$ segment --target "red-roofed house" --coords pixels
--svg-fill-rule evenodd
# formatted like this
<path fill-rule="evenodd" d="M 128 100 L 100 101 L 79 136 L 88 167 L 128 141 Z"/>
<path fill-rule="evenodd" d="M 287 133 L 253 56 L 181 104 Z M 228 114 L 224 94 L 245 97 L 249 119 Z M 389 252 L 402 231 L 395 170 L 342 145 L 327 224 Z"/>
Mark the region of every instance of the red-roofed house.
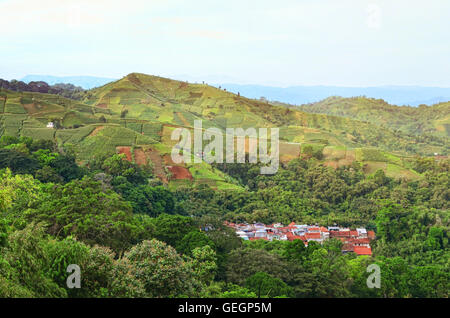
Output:
<path fill-rule="evenodd" d="M 363 246 L 370 247 L 370 240 L 367 238 L 355 238 L 357 239 L 353 239 L 352 241 L 355 246 Z"/>
<path fill-rule="evenodd" d="M 356 246 L 354 246 L 354 252 L 358 255 L 372 255 L 372 252 L 370 247 Z"/>
<path fill-rule="evenodd" d="M 342 250 L 344 252 L 352 252 L 354 248 L 353 244 L 345 243 L 344 245 L 343 243 Z"/>
<path fill-rule="evenodd" d="M 288 236 L 288 240 L 290 241 L 299 240 L 306 241 L 306 237 L 305 236 L 291 235 L 293 236 Z"/>
<path fill-rule="evenodd" d="M 373 231 L 367 231 L 368 238 L 371 240 L 375 239 L 375 232 Z"/>
<path fill-rule="evenodd" d="M 350 236 L 350 231 L 330 231 L 330 236 L 331 238 L 336 237 L 345 237 L 349 238 Z"/>
<path fill-rule="evenodd" d="M 320 233 L 319 232 L 317 233 L 306 233 L 305 236 L 308 242 L 310 241 L 314 241 L 319 242 L 323 241 L 323 240 Z"/>

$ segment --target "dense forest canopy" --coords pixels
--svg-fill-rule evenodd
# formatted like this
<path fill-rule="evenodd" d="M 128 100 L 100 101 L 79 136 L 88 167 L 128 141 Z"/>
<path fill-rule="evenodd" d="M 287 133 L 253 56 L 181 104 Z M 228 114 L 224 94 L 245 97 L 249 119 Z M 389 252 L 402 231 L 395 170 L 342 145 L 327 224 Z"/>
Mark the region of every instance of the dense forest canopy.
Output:
<path fill-rule="evenodd" d="M 388 177 L 381 169 L 367 176 L 358 163 L 336 169 L 326 167 L 310 153 L 283 165 L 278 173 L 272 176 L 259 175 L 259 165 L 251 164 L 214 165 L 213 168 L 227 174 L 240 185 L 242 190 L 216 190 L 205 184 L 170 189 L 155 181 L 153 169 L 124 160 L 125 154 L 92 158 L 80 165 L 70 148 L 60 147 L 50 140 L 2 136 L 0 143 L 0 297 L 320 297 L 447 297 L 450 289 L 449 252 L 449 160 L 416 157 L 413 168 L 423 176 L 415 181 Z M 342 254 L 340 241 L 333 239 L 320 244 L 311 242 L 306 248 L 302 241 L 241 241 L 232 230 L 224 225 L 224 220 L 242 222 L 281 222 L 286 224 L 292 221 L 325 225 L 364 226 L 375 231 L 377 238 L 373 245 L 373 256 L 357 256 L 353 253 Z M 78 264 L 83 270 L 81 289 L 66 289 L 66 269 L 69 264 Z M 382 275 L 380 289 L 368 289 L 366 267 L 371 264 L 380 265 Z"/>

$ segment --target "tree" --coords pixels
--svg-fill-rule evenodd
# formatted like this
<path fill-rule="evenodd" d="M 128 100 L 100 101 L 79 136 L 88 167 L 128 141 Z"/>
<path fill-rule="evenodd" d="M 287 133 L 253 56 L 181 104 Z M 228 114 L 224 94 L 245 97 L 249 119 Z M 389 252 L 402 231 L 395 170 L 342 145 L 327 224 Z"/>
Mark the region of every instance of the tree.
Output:
<path fill-rule="evenodd" d="M 212 281 L 216 273 L 217 269 L 217 260 L 215 251 L 208 245 L 206 245 L 201 247 L 197 247 L 192 250 L 192 262 L 193 268 L 199 280 L 204 284 L 209 285 Z"/>
<path fill-rule="evenodd" d="M 13 149 L 0 149 L 0 169 L 8 168 L 15 173 L 26 174 L 34 174 L 35 171 L 39 169 L 39 165 L 37 161 L 31 158 L 27 155 L 21 152 L 17 151 Z"/>
<path fill-rule="evenodd" d="M 189 263 L 185 262 L 180 255 L 176 253 L 175 249 L 160 241 L 155 240 L 145 241 L 131 248 L 131 250 L 125 253 L 125 257 L 133 266 L 131 270 L 134 276 L 142 282 L 147 297 L 177 297 L 182 296 L 191 297 L 196 295 L 200 286 L 195 274 Z"/>
<path fill-rule="evenodd" d="M 45 239 L 44 228 L 41 224 L 31 223 L 22 230 L 12 233 L 9 237 L 8 246 L 4 253 L 4 259 L 11 267 L 12 274 L 10 274 L 10 279 L 15 280 L 22 286 L 26 288 L 34 297 L 67 297 L 66 291 L 55 283 L 51 278 L 47 276 L 46 269 L 49 263 L 48 255 L 45 252 Z"/>
<path fill-rule="evenodd" d="M 26 224 L 25 216 L 29 209 L 36 207 L 44 194 L 42 186 L 40 182 L 29 175 L 13 175 L 11 171 L 8 167 L 5 171 L 0 171 L 0 212 L 2 212 L 5 219 L 9 224 L 16 228 L 23 228 Z"/>
<path fill-rule="evenodd" d="M 228 284 L 226 290 L 219 295 L 219 298 L 257 298 L 257 295 L 253 292 L 245 288 L 238 285 L 232 284 Z"/>
<path fill-rule="evenodd" d="M 50 165 L 66 182 L 80 178 L 83 176 L 83 170 L 76 164 L 75 160 L 75 156 L 68 154 L 63 155 L 58 155 L 55 159 L 51 161 Z"/>
<path fill-rule="evenodd" d="M 237 249 L 231 252 L 228 260 L 227 271 L 227 277 L 228 281 L 236 284 L 243 285 L 248 278 L 259 272 L 265 272 L 273 276 L 283 280 L 288 279 L 289 275 L 286 264 L 279 256 L 270 253 L 264 250 L 254 250 L 246 248 Z"/>
<path fill-rule="evenodd" d="M 272 276 L 264 272 L 257 272 L 246 280 L 245 287 L 252 291 L 256 294 L 258 298 L 271 298 L 283 296 L 284 297 L 288 297 L 292 292 L 291 288 L 284 282 L 281 279 L 272 277 Z"/>
<path fill-rule="evenodd" d="M 151 175 L 150 171 L 144 169 L 135 164 L 130 162 L 126 160 L 125 154 L 116 154 L 112 156 L 105 159 L 101 165 L 101 169 L 107 173 L 115 177 L 122 176 L 126 178 L 130 183 L 135 184 L 146 184 L 148 179 Z"/>
<path fill-rule="evenodd" d="M 155 231 L 154 236 L 159 240 L 163 241 L 168 244 L 174 247 L 188 233 L 194 229 L 194 221 L 192 218 L 179 215 L 174 215 L 162 214 L 154 219 Z"/>
<path fill-rule="evenodd" d="M 211 247 L 214 251 L 215 247 L 214 242 L 204 233 L 198 230 L 190 232 L 183 237 L 182 240 L 177 243 L 176 248 L 178 252 L 188 255 L 192 255 L 192 251 L 197 248 L 207 246 Z"/>
<path fill-rule="evenodd" d="M 116 251 L 122 251 L 132 244 L 138 228 L 134 223 L 130 205 L 122 200 L 120 196 L 111 190 L 103 190 L 100 183 L 85 176 L 82 180 L 75 180 L 63 185 L 47 185 L 38 205 L 35 209 L 30 210 L 29 219 L 45 222 L 49 225 L 48 229 L 49 233 L 58 237 L 74 236 L 81 241 L 92 245 L 97 244 L 110 247 Z"/>
<path fill-rule="evenodd" d="M 0 139 L 0 148 L 2 148 L 12 144 L 16 144 L 20 142 L 19 138 L 12 136 L 3 135 Z"/>
<path fill-rule="evenodd" d="M 131 204 L 134 213 L 145 214 L 154 217 L 156 217 L 163 213 L 173 214 L 175 209 L 175 201 L 172 192 L 161 186 L 152 187 L 148 185 L 135 185 L 131 183 L 123 176 L 118 176 L 113 179 L 112 184 L 115 190 L 122 195 L 123 198 Z"/>

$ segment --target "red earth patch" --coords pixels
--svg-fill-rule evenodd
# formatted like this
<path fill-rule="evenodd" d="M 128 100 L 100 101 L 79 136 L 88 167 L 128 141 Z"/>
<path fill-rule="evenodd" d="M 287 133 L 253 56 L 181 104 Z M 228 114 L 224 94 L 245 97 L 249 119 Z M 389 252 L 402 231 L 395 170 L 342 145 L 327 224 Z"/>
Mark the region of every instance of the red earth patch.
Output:
<path fill-rule="evenodd" d="M 119 154 L 125 154 L 126 156 L 126 160 L 132 162 L 132 160 L 131 147 L 116 147 L 116 151 L 117 150 Z"/>
<path fill-rule="evenodd" d="M 179 166 L 167 166 L 167 168 L 171 173 L 172 174 L 172 178 L 170 179 L 179 180 L 183 180 L 187 179 L 189 180 L 193 180 L 192 174 L 191 174 L 187 168 Z"/>
<path fill-rule="evenodd" d="M 93 136 L 97 135 L 97 133 L 101 130 L 105 128 L 104 126 L 99 126 L 97 127 L 93 130 L 89 136 Z"/>
<path fill-rule="evenodd" d="M 142 149 L 136 149 L 134 150 L 135 160 L 136 164 L 140 165 L 140 166 L 148 164 L 147 163 L 147 157 Z"/>

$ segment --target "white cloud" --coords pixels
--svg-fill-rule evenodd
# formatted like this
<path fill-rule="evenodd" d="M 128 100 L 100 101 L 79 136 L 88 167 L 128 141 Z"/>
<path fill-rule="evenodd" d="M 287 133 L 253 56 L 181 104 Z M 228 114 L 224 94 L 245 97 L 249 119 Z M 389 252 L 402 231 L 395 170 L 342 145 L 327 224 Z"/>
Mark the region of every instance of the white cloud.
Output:
<path fill-rule="evenodd" d="M 369 28 L 376 29 L 380 29 L 382 25 L 382 11 L 381 7 L 377 4 L 372 3 L 367 6 L 367 25 Z"/>

